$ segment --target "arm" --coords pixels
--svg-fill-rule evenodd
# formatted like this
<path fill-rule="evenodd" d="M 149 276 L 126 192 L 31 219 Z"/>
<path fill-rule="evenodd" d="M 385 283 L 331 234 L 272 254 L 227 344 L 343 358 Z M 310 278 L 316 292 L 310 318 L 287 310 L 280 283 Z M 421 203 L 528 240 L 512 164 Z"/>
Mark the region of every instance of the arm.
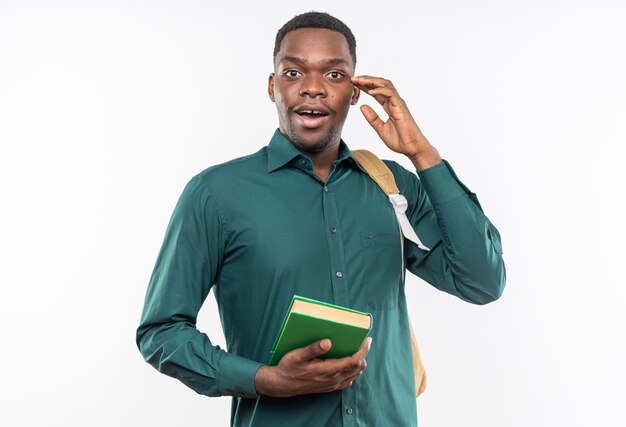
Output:
<path fill-rule="evenodd" d="M 193 178 L 185 188 L 177 204 L 167 229 L 164 240 L 151 277 L 136 338 L 138 347 L 145 360 L 162 373 L 176 378 L 197 392 L 209 396 L 231 395 L 255 397 L 254 377 L 261 364 L 223 351 L 219 346 L 214 346 L 208 337 L 196 329 L 197 314 L 217 277 L 224 254 L 224 230 L 216 202 L 206 186 L 199 178 Z"/>
<path fill-rule="evenodd" d="M 259 394 L 282 397 L 311 393 L 322 393 L 349 387 L 366 367 L 365 359 L 372 339 L 367 339 L 356 354 L 346 358 L 321 360 L 317 357 L 330 350 L 331 344 L 327 339 L 287 353 L 276 366 L 269 366 L 228 353 L 213 345 L 208 337 L 196 329 L 197 315 L 219 273 L 224 255 L 225 230 L 217 202 L 201 179 L 194 178 L 185 188 L 174 211 L 149 284 L 140 325 L 137 331 L 137 344 L 146 361 L 163 373 L 178 379 L 198 393 L 210 396 L 230 395 L 244 397 L 255 397 Z"/>
<path fill-rule="evenodd" d="M 431 250 L 425 253 L 409 242 L 406 253 L 408 269 L 440 289 L 473 303 L 484 304 L 499 298 L 503 290 L 505 282 L 505 273 L 499 233 L 484 214 L 475 196 L 456 177 L 450 166 L 442 160 L 437 151 L 423 135 L 410 113 L 406 104 L 390 81 L 376 77 L 362 76 L 351 78 L 354 84 L 382 105 L 389 118 L 385 123 L 367 104 L 361 107 L 362 113 L 383 141 L 391 150 L 405 155 L 411 160 L 418 172 L 420 179 L 403 170 L 395 173 L 396 177 L 403 176 L 405 181 L 403 191 L 411 204 L 407 213 L 417 234 Z"/>
<path fill-rule="evenodd" d="M 472 303 L 485 304 L 498 299 L 503 291 L 506 277 L 499 232 L 484 214 L 475 195 L 460 182 L 447 162 L 443 162 L 422 171 L 418 171 L 419 179 L 413 174 L 399 167 L 396 176 L 404 176 L 403 194 L 411 201 L 407 215 L 418 235 L 431 250 L 427 253 L 406 240 L 406 265 L 409 270 L 439 289 Z"/>

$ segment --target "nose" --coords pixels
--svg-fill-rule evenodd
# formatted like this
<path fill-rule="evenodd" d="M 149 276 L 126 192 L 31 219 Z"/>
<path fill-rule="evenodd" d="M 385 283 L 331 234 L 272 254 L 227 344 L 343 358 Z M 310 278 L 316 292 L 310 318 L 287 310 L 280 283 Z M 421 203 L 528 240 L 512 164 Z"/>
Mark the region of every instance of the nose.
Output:
<path fill-rule="evenodd" d="M 312 98 L 321 97 L 325 97 L 327 92 L 325 87 L 324 80 L 322 76 L 318 76 L 312 73 L 305 76 L 302 80 L 302 84 L 299 92 L 300 96 L 308 96 Z"/>

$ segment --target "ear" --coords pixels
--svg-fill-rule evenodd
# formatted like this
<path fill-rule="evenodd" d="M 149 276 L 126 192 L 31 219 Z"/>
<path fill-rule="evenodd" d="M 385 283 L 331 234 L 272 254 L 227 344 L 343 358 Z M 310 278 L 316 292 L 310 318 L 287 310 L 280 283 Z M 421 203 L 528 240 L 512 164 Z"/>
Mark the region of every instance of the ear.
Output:
<path fill-rule="evenodd" d="M 358 87 L 353 85 L 353 93 L 351 99 L 351 105 L 356 105 L 359 99 L 361 91 Z"/>
<path fill-rule="evenodd" d="M 268 94 L 272 102 L 275 102 L 274 91 L 274 79 L 275 75 L 276 74 L 272 73 L 269 75 L 268 82 Z"/>

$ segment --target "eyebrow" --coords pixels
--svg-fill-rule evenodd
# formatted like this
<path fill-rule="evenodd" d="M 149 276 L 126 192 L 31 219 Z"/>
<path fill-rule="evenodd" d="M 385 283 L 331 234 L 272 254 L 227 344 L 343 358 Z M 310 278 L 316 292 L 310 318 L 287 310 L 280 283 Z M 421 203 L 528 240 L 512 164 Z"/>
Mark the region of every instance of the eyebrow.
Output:
<path fill-rule="evenodd" d="M 308 62 L 308 59 L 304 58 L 290 56 L 286 56 L 281 58 L 280 62 L 289 62 L 303 64 Z M 331 59 L 327 59 L 323 61 L 324 64 L 329 65 L 338 65 L 342 64 L 349 65 L 348 61 L 342 58 L 333 58 Z"/>
<path fill-rule="evenodd" d="M 297 57 L 289 56 L 285 56 L 280 59 L 280 62 L 287 62 L 302 63 L 306 63 L 307 61 L 307 59 Z"/>
<path fill-rule="evenodd" d="M 335 58 L 333 59 L 329 59 L 324 61 L 326 64 L 331 65 L 338 65 L 342 64 L 349 65 L 348 61 L 344 59 L 340 58 Z"/>

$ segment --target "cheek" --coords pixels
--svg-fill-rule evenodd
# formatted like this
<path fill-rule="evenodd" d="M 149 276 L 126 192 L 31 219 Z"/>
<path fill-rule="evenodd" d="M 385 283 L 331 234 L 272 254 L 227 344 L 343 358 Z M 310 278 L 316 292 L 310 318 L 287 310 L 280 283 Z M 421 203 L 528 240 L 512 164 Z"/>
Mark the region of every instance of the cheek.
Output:
<path fill-rule="evenodd" d="M 276 87 L 274 93 L 275 101 L 277 105 L 277 107 L 281 110 L 286 110 L 287 108 L 288 101 L 289 97 L 289 94 L 285 92 L 285 89 L 283 88 Z"/>
<path fill-rule="evenodd" d="M 346 85 L 344 86 L 343 86 L 338 90 L 333 93 L 333 97 L 339 102 L 340 101 L 346 103 L 350 103 L 351 101 L 353 90 L 351 86 L 352 85 Z"/>
<path fill-rule="evenodd" d="M 279 121 L 285 125 L 289 122 L 290 119 L 288 111 L 288 100 L 284 97 L 277 91 L 275 94 L 275 105 L 278 113 Z"/>
<path fill-rule="evenodd" d="M 274 101 L 276 105 L 276 106 L 280 111 L 284 106 L 284 100 L 279 91 L 275 90 L 274 93 Z"/>
<path fill-rule="evenodd" d="M 280 96 L 276 96 L 276 105 L 279 112 L 283 115 L 285 115 L 288 109 L 286 100 L 282 97 Z"/>
<path fill-rule="evenodd" d="M 337 102 L 341 107 L 341 108 L 347 112 L 352 104 L 352 89 L 343 91 L 339 94 L 339 93 L 335 94 L 335 102 Z"/>

